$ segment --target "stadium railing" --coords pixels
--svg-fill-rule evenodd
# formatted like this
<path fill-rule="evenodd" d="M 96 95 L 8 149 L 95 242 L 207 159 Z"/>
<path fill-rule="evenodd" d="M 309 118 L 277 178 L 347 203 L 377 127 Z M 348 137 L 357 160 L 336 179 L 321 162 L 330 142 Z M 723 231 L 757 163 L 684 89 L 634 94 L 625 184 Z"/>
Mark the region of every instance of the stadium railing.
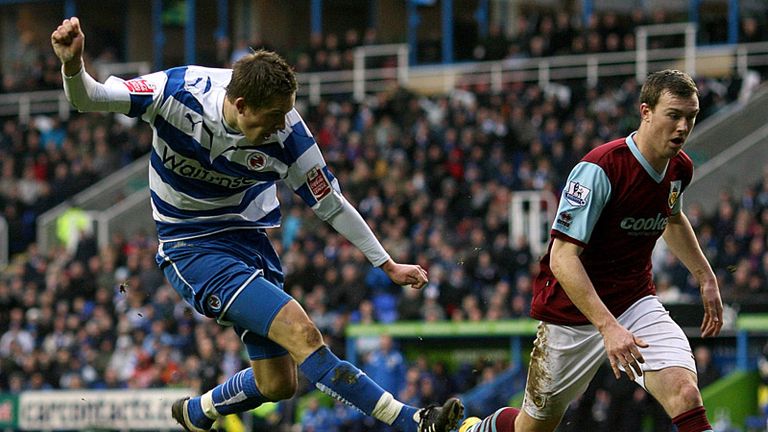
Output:
<path fill-rule="evenodd" d="M 735 75 L 744 76 L 751 68 L 768 68 L 768 41 L 748 44 L 707 46 L 703 47 L 690 46 L 685 47 L 604 53 L 571 55 L 537 58 L 518 58 L 487 62 L 473 62 L 444 65 L 407 66 L 405 73 L 400 71 L 403 67 L 399 62 L 397 72 L 392 69 L 366 70 L 364 75 L 353 71 L 332 71 L 300 74 L 299 96 L 308 98 L 312 104 L 324 97 L 355 95 L 355 100 L 361 100 L 364 95 L 392 88 L 394 84 L 405 86 L 426 94 L 446 93 L 463 84 L 469 85 L 478 84 L 488 85 L 495 92 L 501 92 L 506 84 L 519 82 L 536 83 L 544 89 L 554 82 L 565 80 L 585 80 L 589 86 L 596 86 L 601 78 L 616 77 L 638 77 L 638 70 L 652 71 L 667 68 L 685 69 L 689 67 L 694 74 L 719 77 Z"/>
<path fill-rule="evenodd" d="M 768 85 L 759 82 L 760 78 L 749 72 L 749 80 L 753 83 L 742 83 L 739 97 L 735 103 L 720 109 L 715 113 L 709 116 L 706 123 L 696 126 L 686 146 L 686 150 L 698 165 L 712 158 L 732 143 L 743 138 L 758 126 L 764 124 L 764 113 L 761 108 L 768 104 Z"/>
<path fill-rule="evenodd" d="M 558 56 L 535 58 L 518 58 L 496 61 L 414 66 L 408 64 L 408 45 L 387 45 L 358 47 L 355 53 L 355 67 L 351 70 L 301 73 L 298 77 L 300 83 L 298 96 L 314 104 L 324 98 L 351 97 L 360 102 L 367 95 L 391 89 L 394 85 L 405 86 L 426 94 L 449 92 L 460 85 L 486 84 L 495 92 L 501 92 L 506 84 L 516 82 L 535 83 L 546 89 L 551 83 L 564 80 L 585 80 L 589 86 L 596 86 L 602 78 L 619 77 L 638 77 L 638 70 L 652 71 L 665 68 L 690 69 L 698 75 L 715 76 L 746 75 L 750 69 L 768 68 L 768 41 L 745 44 L 677 47 L 673 48 Z M 59 113 L 64 119 L 69 114 L 69 106 L 61 91 L 0 94 L 0 116 L 18 115 L 23 123 L 33 115 Z M 148 64 L 134 63 L 101 65 L 97 76 L 102 80 L 111 74 L 126 76 L 148 72 Z M 395 57 L 396 61 L 393 67 L 369 67 L 369 59 L 383 56 Z"/>
<path fill-rule="evenodd" d="M 154 230 L 154 225 L 151 218 L 149 198 L 147 169 L 149 156 L 145 155 L 122 169 L 39 216 L 37 222 L 37 240 L 41 251 L 46 251 L 65 242 L 66 232 L 61 233 L 60 222 L 68 210 L 74 208 L 83 212 L 88 221 L 92 225 L 89 229 L 96 233 L 99 247 L 107 245 L 112 234 L 116 231 L 128 234 L 142 230 Z"/>
<path fill-rule="evenodd" d="M 719 200 L 719 192 L 726 188 L 732 193 L 738 193 L 759 181 L 768 165 L 766 157 L 766 150 L 768 146 L 768 125 L 764 125 L 764 120 L 758 120 L 760 124 L 740 129 L 734 124 L 725 125 L 722 132 L 726 133 L 731 132 L 737 136 L 742 132 L 749 132 L 742 139 L 734 138 L 727 138 L 725 143 L 730 144 L 715 156 L 697 168 L 694 178 L 686 192 L 686 203 L 698 202 L 707 214 L 715 213 Z M 759 115 L 765 116 L 764 111 L 758 111 Z"/>
<path fill-rule="evenodd" d="M 532 338 L 536 333 L 538 322 L 527 318 L 522 319 L 474 322 L 438 322 L 400 321 L 389 324 L 352 324 L 345 327 L 346 343 L 346 359 L 352 363 L 357 362 L 357 339 L 367 337 L 377 337 L 385 334 L 398 339 L 412 339 L 422 343 L 427 339 L 437 340 L 446 339 L 476 340 L 484 338 L 500 338 L 509 340 L 509 357 L 512 368 L 523 368 L 522 338 Z"/>
<path fill-rule="evenodd" d="M 408 65 L 408 54 L 406 45 L 389 45 L 358 48 L 355 55 L 356 69 L 349 71 L 338 71 L 299 74 L 299 95 L 313 101 L 338 96 L 351 97 L 360 100 L 370 93 L 382 91 L 392 87 L 394 83 L 410 87 L 425 93 L 449 91 L 463 84 L 487 84 L 495 91 L 501 91 L 508 82 L 538 83 L 543 89 L 560 80 L 585 80 L 590 85 L 596 85 L 602 77 L 635 77 L 640 56 L 647 65 L 647 70 L 671 67 L 684 68 L 685 64 L 691 64 L 691 56 L 695 56 L 693 63 L 698 73 L 717 76 L 730 76 L 733 72 L 745 74 L 752 68 L 768 68 L 768 41 L 748 44 L 698 47 L 694 50 L 689 48 L 650 49 L 642 56 L 633 51 L 534 58 L 509 59 L 500 61 L 412 67 Z M 34 115 L 56 113 L 66 118 L 70 108 L 61 91 L 0 95 L 0 115 L 18 115 L 22 123 Z M 137 196 L 131 201 L 108 212 L 93 216 L 100 221 L 97 230 L 102 239 L 109 234 L 118 220 L 133 222 L 138 214 L 137 208 L 147 204 Z M 49 212 L 40 221 L 39 240 L 44 251 L 53 244 L 56 214 L 61 214 L 71 205 L 84 206 L 82 195 Z M 100 80 L 109 75 L 133 75 L 149 72 L 147 63 L 104 64 L 96 68 Z M 115 190 L 105 186 L 98 186 L 88 193 L 93 203 L 108 202 L 115 204 Z M 368 61 L 381 56 L 394 56 L 397 60 L 393 68 L 371 68 Z M 132 166 L 129 173 L 115 173 L 117 177 L 127 176 L 138 182 L 138 176 L 147 176 L 140 162 Z M 103 207 L 92 209 L 82 207 L 87 211 L 107 209 Z M 105 180 L 112 183 L 121 180 Z"/>
<path fill-rule="evenodd" d="M 18 93 L 0 94 L 0 117 L 17 116 L 21 124 L 28 124 L 32 116 L 43 114 L 56 114 L 63 120 L 67 120 L 73 109 L 62 90 L 48 90 L 46 91 L 35 91 Z M 95 76 L 98 80 L 103 82 L 111 75 L 123 77 L 128 77 L 150 73 L 150 64 L 146 62 L 124 62 L 122 63 L 103 63 L 94 65 Z"/>
<path fill-rule="evenodd" d="M 48 91 L 39 91 L 19 93 L 0 94 L 0 117 L 6 117 L 17 116 L 21 124 L 28 124 L 32 115 L 45 114 L 56 114 L 63 120 L 67 120 L 72 109 L 63 92 L 59 90 L 50 90 Z"/>

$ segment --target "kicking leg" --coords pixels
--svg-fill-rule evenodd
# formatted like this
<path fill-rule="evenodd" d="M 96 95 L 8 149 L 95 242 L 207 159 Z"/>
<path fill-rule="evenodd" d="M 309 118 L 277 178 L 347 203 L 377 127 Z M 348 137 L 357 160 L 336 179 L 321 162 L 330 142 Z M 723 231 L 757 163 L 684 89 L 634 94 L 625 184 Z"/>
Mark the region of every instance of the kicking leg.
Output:
<path fill-rule="evenodd" d="M 269 331 L 269 338 L 285 347 L 299 366 L 299 370 L 322 391 L 356 407 L 366 414 L 406 432 L 426 431 L 447 432 L 455 427 L 463 414 L 463 408 L 457 399 L 451 399 L 442 407 L 433 407 L 421 410 L 415 407 L 404 404 L 385 391 L 354 365 L 338 358 L 324 345 L 319 331 L 296 301 L 291 301 L 282 308 L 273 321 Z"/>

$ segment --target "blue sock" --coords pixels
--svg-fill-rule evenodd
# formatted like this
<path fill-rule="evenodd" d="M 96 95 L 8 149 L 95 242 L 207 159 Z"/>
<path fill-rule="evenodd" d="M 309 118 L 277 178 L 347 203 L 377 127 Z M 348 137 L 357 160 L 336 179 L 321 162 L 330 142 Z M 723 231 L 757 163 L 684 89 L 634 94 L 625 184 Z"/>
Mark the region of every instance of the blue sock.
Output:
<path fill-rule="evenodd" d="M 247 368 L 240 371 L 204 395 L 190 399 L 188 406 L 188 413 L 190 418 L 195 425 L 202 428 L 210 428 L 213 422 L 211 416 L 215 417 L 247 411 L 255 408 L 269 400 L 260 393 L 257 387 L 252 368 Z"/>
<path fill-rule="evenodd" d="M 359 369 L 350 363 L 339 359 L 327 347 L 323 346 L 305 359 L 299 367 L 300 371 L 320 390 L 359 409 L 367 415 L 372 416 L 405 432 L 416 432 L 418 426 L 412 417 L 418 409 L 398 401 L 389 393 L 385 391 Z"/>
<path fill-rule="evenodd" d="M 214 422 L 214 420 L 206 416 L 203 412 L 201 404 L 201 396 L 197 396 L 189 400 L 187 406 L 189 419 L 193 425 L 199 428 L 207 430 L 211 428 Z"/>

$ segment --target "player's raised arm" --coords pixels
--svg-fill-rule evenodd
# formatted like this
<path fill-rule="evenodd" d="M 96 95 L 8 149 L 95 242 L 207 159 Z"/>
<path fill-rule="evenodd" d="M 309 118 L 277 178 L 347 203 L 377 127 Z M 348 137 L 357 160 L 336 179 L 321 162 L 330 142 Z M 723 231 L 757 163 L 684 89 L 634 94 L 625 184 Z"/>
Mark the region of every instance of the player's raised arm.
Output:
<path fill-rule="evenodd" d="M 51 42 L 55 53 L 62 63 L 64 74 L 68 76 L 72 76 L 78 73 L 82 67 L 82 57 L 84 45 L 84 34 L 81 29 L 79 20 L 76 16 L 63 21 L 51 34 Z"/>
<path fill-rule="evenodd" d="M 86 72 L 83 62 L 84 36 L 78 17 L 72 17 L 63 21 L 51 34 L 51 41 L 54 52 L 62 63 L 63 84 L 67 98 L 73 106 L 82 112 L 92 112 L 97 111 L 118 112 L 126 114 L 130 112 L 130 95 L 127 88 L 118 86 L 108 86 L 98 82 Z"/>

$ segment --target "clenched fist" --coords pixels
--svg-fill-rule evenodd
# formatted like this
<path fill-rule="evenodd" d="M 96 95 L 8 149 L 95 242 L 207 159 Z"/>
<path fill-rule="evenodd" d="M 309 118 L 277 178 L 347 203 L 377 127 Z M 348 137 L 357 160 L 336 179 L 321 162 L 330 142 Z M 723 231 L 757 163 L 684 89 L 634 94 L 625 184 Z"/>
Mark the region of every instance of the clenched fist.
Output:
<path fill-rule="evenodd" d="M 51 42 L 55 53 L 62 63 L 64 67 L 64 73 L 69 76 L 77 74 L 80 70 L 82 66 L 82 57 L 84 45 L 84 34 L 81 29 L 79 20 L 76 16 L 63 21 L 51 35 Z"/>

